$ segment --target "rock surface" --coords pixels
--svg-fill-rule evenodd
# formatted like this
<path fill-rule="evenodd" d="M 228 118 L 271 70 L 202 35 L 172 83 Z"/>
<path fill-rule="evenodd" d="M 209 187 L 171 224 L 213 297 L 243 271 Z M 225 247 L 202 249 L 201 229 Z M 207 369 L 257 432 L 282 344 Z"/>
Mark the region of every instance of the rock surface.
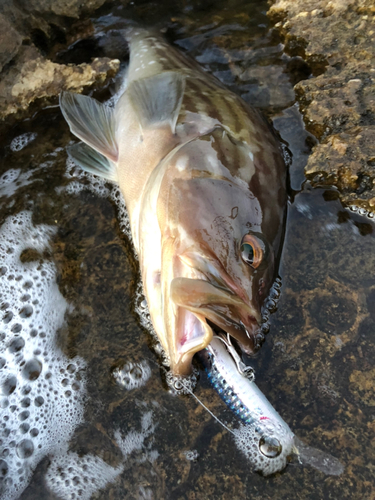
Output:
<path fill-rule="evenodd" d="M 308 131 L 315 135 L 319 142 L 315 147 L 308 161 L 305 172 L 314 185 L 336 185 L 345 204 L 361 207 L 374 216 L 375 208 L 375 6 L 372 0 L 317 0 L 312 1 L 290 0 L 279 0 L 272 5 L 268 14 L 283 38 L 286 51 L 293 55 L 300 55 L 311 68 L 312 78 L 299 82 L 295 87 L 296 96 Z"/>
<path fill-rule="evenodd" d="M 91 64 L 70 65 L 56 64 L 41 56 L 35 47 L 22 47 L 18 57 L 16 66 L 12 66 L 3 74 L 0 83 L 0 120 L 15 114 L 19 114 L 28 109 L 30 105 L 36 101 L 40 101 L 44 104 L 49 103 L 51 98 L 58 96 L 63 89 L 79 93 L 93 85 L 97 86 L 101 84 L 109 77 L 114 76 L 118 69 L 120 62 L 106 58 L 95 58 Z"/>
<path fill-rule="evenodd" d="M 35 0 L 25 1 L 3 0 L 0 4 L 0 121 L 11 116 L 18 118 L 26 116 L 36 108 L 29 106 L 34 103 L 49 104 L 55 101 L 62 89 L 80 92 L 93 86 L 98 87 L 115 74 L 119 67 L 119 61 L 106 58 L 95 59 L 90 63 L 75 65 L 58 64 L 50 60 L 51 47 L 59 43 L 66 44 L 74 41 L 75 22 L 82 15 L 87 15 L 104 4 L 106 0 Z"/>

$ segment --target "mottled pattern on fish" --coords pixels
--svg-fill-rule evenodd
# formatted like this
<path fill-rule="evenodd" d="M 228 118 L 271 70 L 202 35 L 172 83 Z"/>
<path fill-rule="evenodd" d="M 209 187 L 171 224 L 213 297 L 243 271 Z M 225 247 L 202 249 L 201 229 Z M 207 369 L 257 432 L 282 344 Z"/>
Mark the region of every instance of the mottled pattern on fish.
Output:
<path fill-rule="evenodd" d="M 129 70 L 129 83 L 134 79 L 146 78 L 164 71 L 176 71 L 186 76 L 186 86 L 178 123 L 185 123 L 188 112 L 206 116 L 221 124 L 237 138 L 246 141 L 251 137 L 251 142 L 258 137 L 260 148 L 262 150 L 262 130 L 254 126 L 254 120 L 259 120 L 260 115 L 256 110 L 249 108 L 243 100 L 236 94 L 230 91 L 211 75 L 203 70 L 197 63 L 174 48 L 169 44 L 159 37 L 151 36 L 145 36 L 141 29 L 139 36 L 131 35 L 130 41 L 131 45 L 131 56 Z M 253 115 L 254 119 L 249 119 L 249 112 Z"/>
<path fill-rule="evenodd" d="M 130 60 L 127 75 L 128 86 L 112 110 L 90 98 L 64 93 L 61 100 L 62 109 L 73 133 L 87 144 L 74 145 L 69 154 L 84 168 L 119 184 L 126 202 L 134 244 L 139 260 L 144 288 L 153 324 L 175 375 L 191 373 L 193 355 L 210 344 L 213 334 L 211 322 L 234 337 L 245 352 L 252 353 L 259 347 L 261 339 L 261 307 L 276 275 L 284 228 L 286 204 L 286 172 L 279 144 L 264 120 L 238 96 L 230 91 L 191 60 L 165 42 L 161 36 L 140 28 L 131 28 L 126 36 L 130 46 Z"/>

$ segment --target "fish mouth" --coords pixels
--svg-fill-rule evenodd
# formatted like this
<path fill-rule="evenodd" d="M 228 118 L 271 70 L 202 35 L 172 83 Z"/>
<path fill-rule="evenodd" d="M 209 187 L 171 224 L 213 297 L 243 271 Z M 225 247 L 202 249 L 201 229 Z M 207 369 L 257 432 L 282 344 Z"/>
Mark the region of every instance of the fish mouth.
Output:
<path fill-rule="evenodd" d="M 256 351 L 256 338 L 260 328 L 261 317 L 260 312 L 245 302 L 236 294 L 226 288 L 219 287 L 205 280 L 182 277 L 177 277 L 172 280 L 170 287 L 170 298 L 176 309 L 177 322 L 173 340 L 171 356 L 171 370 L 176 375 L 188 375 L 191 371 L 193 357 L 195 353 L 207 347 L 213 337 L 214 333 L 224 332 L 230 335 L 244 352 L 251 354 Z"/>

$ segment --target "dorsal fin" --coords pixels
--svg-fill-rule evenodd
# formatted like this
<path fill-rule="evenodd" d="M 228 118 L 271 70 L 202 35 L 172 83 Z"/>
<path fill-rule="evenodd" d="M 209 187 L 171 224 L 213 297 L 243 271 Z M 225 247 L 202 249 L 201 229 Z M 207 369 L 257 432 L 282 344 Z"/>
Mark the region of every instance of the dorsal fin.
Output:
<path fill-rule="evenodd" d="M 68 153 L 75 163 L 84 170 L 107 179 L 113 182 L 118 182 L 117 171 L 116 166 L 107 158 L 102 155 L 86 144 L 80 143 L 68 148 Z"/>
<path fill-rule="evenodd" d="M 68 92 L 62 92 L 60 95 L 60 106 L 63 114 L 70 127 L 71 132 L 101 154 L 110 160 L 116 162 L 118 157 L 118 151 L 115 136 L 114 114 L 113 109 L 89 97 Z"/>
<path fill-rule="evenodd" d="M 170 125 L 172 133 L 175 133 L 175 129 L 180 110 L 185 88 L 185 76 L 179 73 L 170 71 L 161 73 L 151 77 L 136 80 L 130 83 L 127 91 L 129 98 L 136 113 L 143 129 L 168 124 Z"/>

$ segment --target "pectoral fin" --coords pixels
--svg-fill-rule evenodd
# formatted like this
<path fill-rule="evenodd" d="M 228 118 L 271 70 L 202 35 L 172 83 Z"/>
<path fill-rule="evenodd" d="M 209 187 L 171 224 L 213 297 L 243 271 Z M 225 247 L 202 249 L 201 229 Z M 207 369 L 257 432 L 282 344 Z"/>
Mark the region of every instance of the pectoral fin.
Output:
<path fill-rule="evenodd" d="M 107 179 L 113 182 L 118 182 L 116 166 L 112 162 L 89 146 L 83 143 L 80 143 L 68 148 L 68 153 L 75 163 L 84 170 Z"/>
<path fill-rule="evenodd" d="M 142 129 L 169 124 L 172 132 L 175 133 L 175 129 L 180 110 L 184 92 L 185 84 L 185 77 L 177 72 L 165 72 L 151 77 L 133 81 L 129 86 L 127 93 L 140 122 Z"/>
<path fill-rule="evenodd" d="M 60 106 L 63 114 L 70 127 L 71 132 L 87 144 L 110 160 L 116 163 L 118 156 L 118 151 L 115 136 L 115 131 L 114 114 L 112 108 L 100 103 L 92 98 L 85 96 L 68 92 L 62 92 L 60 95 Z"/>

